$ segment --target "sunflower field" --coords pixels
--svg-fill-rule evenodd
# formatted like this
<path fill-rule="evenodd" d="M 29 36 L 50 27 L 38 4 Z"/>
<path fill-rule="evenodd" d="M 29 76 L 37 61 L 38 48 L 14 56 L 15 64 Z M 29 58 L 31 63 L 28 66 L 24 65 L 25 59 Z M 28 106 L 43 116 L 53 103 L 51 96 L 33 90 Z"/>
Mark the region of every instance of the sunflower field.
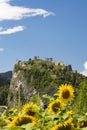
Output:
<path fill-rule="evenodd" d="M 75 113 L 74 109 L 72 107 L 75 101 L 75 91 L 72 85 L 70 84 L 61 84 L 58 89 L 58 90 L 52 97 L 47 95 L 43 95 L 43 98 L 45 98 L 49 100 L 49 103 L 44 108 L 44 105 L 41 99 L 39 98 L 35 100 L 37 100 L 35 104 L 35 102 L 30 102 L 21 106 L 20 106 L 13 108 L 9 108 L 5 106 L 1 106 L 0 109 L 0 130 L 87 130 L 87 113 L 81 114 L 83 115 Z"/>

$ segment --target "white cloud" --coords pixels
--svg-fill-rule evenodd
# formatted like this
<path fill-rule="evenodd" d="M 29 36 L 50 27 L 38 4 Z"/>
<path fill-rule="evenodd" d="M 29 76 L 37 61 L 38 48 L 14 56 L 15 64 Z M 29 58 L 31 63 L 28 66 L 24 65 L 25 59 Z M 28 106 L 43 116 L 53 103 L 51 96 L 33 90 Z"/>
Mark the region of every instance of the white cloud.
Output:
<path fill-rule="evenodd" d="M 50 15 L 54 15 L 53 14 L 52 12 L 49 12 L 43 9 L 37 9 L 31 8 L 27 8 L 20 6 L 22 7 L 18 6 L 14 6 L 10 4 L 10 1 L 12 0 L 0 0 L 0 21 L 7 20 L 19 20 L 25 17 L 31 17 L 41 15 L 44 17 L 46 17 Z"/>
<path fill-rule="evenodd" d="M 87 69 L 87 60 L 84 64 L 84 67 L 86 71 Z"/>
<path fill-rule="evenodd" d="M 24 29 L 24 26 L 15 26 L 15 27 L 4 30 L 2 30 L 0 31 L 0 35 L 5 35 L 8 34 L 6 35 L 14 33 L 21 31 L 25 30 Z"/>
<path fill-rule="evenodd" d="M 84 69 L 81 73 L 82 74 L 86 76 L 87 76 L 87 61 L 85 61 L 84 65 L 83 63 Z"/>
<path fill-rule="evenodd" d="M 81 72 L 82 75 L 87 76 L 87 70 L 85 70 Z"/>
<path fill-rule="evenodd" d="M 5 3 L 11 1 L 9 0 L 0 0 L 0 3 Z"/>
<path fill-rule="evenodd" d="M 0 48 L 0 52 L 3 52 L 4 50 L 4 48 Z"/>

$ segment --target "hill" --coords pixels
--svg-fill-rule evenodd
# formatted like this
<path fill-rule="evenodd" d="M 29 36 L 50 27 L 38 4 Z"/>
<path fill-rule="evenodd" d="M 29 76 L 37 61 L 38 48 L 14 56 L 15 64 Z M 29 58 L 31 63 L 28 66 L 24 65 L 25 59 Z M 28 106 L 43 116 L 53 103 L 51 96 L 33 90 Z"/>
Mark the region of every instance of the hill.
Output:
<path fill-rule="evenodd" d="M 0 75 L 0 88 L 1 86 L 10 85 L 10 79 L 1 74 Z"/>
<path fill-rule="evenodd" d="M 8 104 L 14 106 L 18 105 L 18 101 L 19 102 L 22 104 L 29 101 L 31 98 L 32 97 L 36 96 L 39 92 L 40 97 L 41 95 L 41 98 L 43 94 L 47 94 L 52 95 L 57 91 L 59 85 L 61 84 L 68 83 L 73 85 L 73 87 L 77 89 L 79 86 L 80 82 L 84 79 L 85 79 L 85 75 L 84 77 L 83 75 L 78 73 L 77 71 L 73 71 L 71 65 L 66 65 L 62 62 L 58 61 L 54 61 L 52 58 L 40 59 L 39 57 L 35 56 L 34 59 L 31 59 L 31 58 L 27 61 L 20 61 L 20 60 L 15 64 L 13 72 L 12 80 L 11 80 L 9 93 L 8 100 Z"/>
<path fill-rule="evenodd" d="M 6 78 L 9 79 L 13 78 L 12 77 L 12 71 L 6 71 L 8 72 L 0 73 L 0 75 L 1 75 Z"/>
<path fill-rule="evenodd" d="M 0 73 L 0 105 L 6 105 L 7 103 L 7 99 L 9 91 L 10 84 L 11 78 L 11 70 L 10 72 L 2 73 Z"/>

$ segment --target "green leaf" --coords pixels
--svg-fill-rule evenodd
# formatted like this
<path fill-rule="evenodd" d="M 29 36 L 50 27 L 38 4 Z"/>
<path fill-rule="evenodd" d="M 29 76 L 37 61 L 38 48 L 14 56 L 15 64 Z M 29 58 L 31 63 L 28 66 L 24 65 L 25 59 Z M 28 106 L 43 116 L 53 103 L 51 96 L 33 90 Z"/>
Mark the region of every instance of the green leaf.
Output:
<path fill-rule="evenodd" d="M 24 130 L 32 130 L 32 129 L 34 125 L 33 123 L 29 123 L 25 125 L 22 125 L 22 128 L 24 128 Z"/>
<path fill-rule="evenodd" d="M 83 116 L 80 116 L 82 117 L 78 118 L 78 122 L 84 121 L 83 120 L 87 117 Z"/>
<path fill-rule="evenodd" d="M 64 113 L 63 118 L 64 120 L 68 119 L 69 115 L 65 114 Z"/>
<path fill-rule="evenodd" d="M 44 93 L 43 98 L 50 100 L 48 101 L 53 101 L 55 99 L 53 97 L 46 94 L 45 95 Z"/>
<path fill-rule="evenodd" d="M 14 126 L 16 127 L 12 127 L 7 130 L 26 130 L 26 129 L 19 126 Z"/>
<path fill-rule="evenodd" d="M 80 130 L 87 130 L 87 127 L 83 127 L 85 128 L 81 128 Z"/>

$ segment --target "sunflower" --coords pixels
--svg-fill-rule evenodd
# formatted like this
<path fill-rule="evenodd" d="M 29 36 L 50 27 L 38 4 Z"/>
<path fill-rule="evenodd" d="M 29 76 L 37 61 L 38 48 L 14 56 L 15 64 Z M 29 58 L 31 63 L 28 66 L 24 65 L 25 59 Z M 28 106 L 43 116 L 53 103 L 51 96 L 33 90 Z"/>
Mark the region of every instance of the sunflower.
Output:
<path fill-rule="evenodd" d="M 71 85 L 67 84 L 64 85 L 63 83 L 60 87 L 59 85 L 59 90 L 57 94 L 55 95 L 58 95 L 61 102 L 61 103 L 66 104 L 70 101 L 72 101 L 74 98 L 74 89 Z"/>
<path fill-rule="evenodd" d="M 74 118 L 70 118 L 66 120 L 63 125 L 64 125 L 64 130 L 73 130 L 74 128 L 74 124 L 72 123 L 73 119 Z"/>
<path fill-rule="evenodd" d="M 64 122 L 60 123 L 59 124 L 54 126 L 51 130 L 73 130 L 74 128 L 74 124 L 72 122 L 72 118 L 70 118 Z"/>
<path fill-rule="evenodd" d="M 59 100 L 55 100 L 51 102 L 48 106 L 48 111 L 51 112 L 58 113 L 61 107 L 61 104 Z"/>
<path fill-rule="evenodd" d="M 34 116 L 36 115 L 36 111 L 35 111 L 38 107 L 36 104 L 32 103 L 27 103 L 29 104 L 26 104 L 23 106 L 23 110 L 22 110 L 25 114 L 29 115 Z"/>
<path fill-rule="evenodd" d="M 10 124 L 10 127 L 19 126 L 20 126 L 24 124 L 31 123 L 35 123 L 36 121 L 36 119 L 34 117 L 26 115 L 19 115 L 17 116 L 16 116 Z"/>

